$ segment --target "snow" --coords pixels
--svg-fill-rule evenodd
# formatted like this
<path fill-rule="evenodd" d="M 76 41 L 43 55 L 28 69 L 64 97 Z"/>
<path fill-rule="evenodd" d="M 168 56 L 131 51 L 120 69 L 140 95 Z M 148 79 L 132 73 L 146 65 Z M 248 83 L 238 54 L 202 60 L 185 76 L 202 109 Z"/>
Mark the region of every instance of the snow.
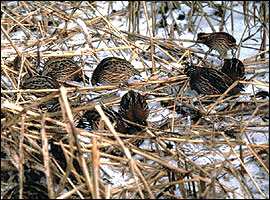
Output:
<path fill-rule="evenodd" d="M 212 149 L 205 148 L 204 145 L 193 143 L 187 143 L 180 146 L 189 152 L 195 151 L 194 156 L 198 152 L 198 157 L 190 157 L 195 163 L 201 166 L 216 162 L 224 161 L 224 158 L 219 152 L 208 154 Z M 269 196 L 269 176 L 261 166 L 256 162 L 251 162 L 245 163 L 249 172 L 253 177 L 267 196 Z M 191 8 L 183 4 L 180 11 L 174 10 L 173 15 L 176 22 L 183 30 L 183 34 L 179 35 L 175 30 L 176 39 L 187 39 L 191 40 L 196 39 L 193 33 L 188 31 L 186 26 L 188 22 L 187 14 Z M 102 167 L 111 177 L 107 179 L 111 182 L 111 188 L 114 188 L 132 183 L 133 179 L 128 176 L 120 170 L 115 170 L 114 166 L 106 165 L 102 165 Z M 243 15 L 234 11 L 233 35 L 239 43 L 241 38 L 245 38 L 254 33 L 249 33 L 246 29 L 246 25 L 243 19 Z M 245 47 L 241 49 L 239 59 L 242 60 L 249 58 L 259 52 L 260 34 L 256 33 L 258 41 L 252 40 L 248 40 L 248 42 L 243 44 Z M 256 130 L 254 126 L 254 133 L 244 134 L 242 139 L 249 144 L 250 139 L 254 144 L 268 144 L 270 135 L 262 132 L 255 132 Z M 236 178 L 229 173 L 218 179 L 220 183 L 224 184 L 239 193 L 243 195 L 241 188 Z M 164 109 L 156 112 L 152 112 L 147 120 L 152 123 L 162 121 L 173 117 L 172 111 L 168 109 Z M 75 23 L 70 21 L 67 28 L 71 29 L 79 25 L 89 38 L 93 30 L 90 30 L 85 23 L 82 19 L 78 18 Z M 128 30 L 128 26 L 127 19 L 121 17 L 116 20 L 111 21 L 111 24 L 119 30 Z M 265 83 L 269 83 L 269 69 L 256 69 L 251 74 L 247 74 L 247 77 L 251 76 L 262 71 L 267 71 L 266 75 L 261 77 L 256 77 L 256 80 Z M 143 10 L 140 22 L 140 35 L 149 36 L 145 15 Z M 102 1 L 97 3 L 98 9 L 102 15 L 106 15 L 111 11 L 109 8 L 109 2 Z M 204 45 L 195 45 L 190 42 L 183 42 L 175 41 L 175 43 L 187 47 L 191 47 L 205 52 L 209 49 Z M 253 88 L 256 91 L 260 90 L 269 91 L 269 87 L 249 84 L 245 89 L 244 93 L 253 94 Z M 77 34 L 75 38 L 68 40 L 68 44 L 82 44 L 86 41 L 83 34 Z M 198 32 L 213 32 L 204 17 L 199 26 Z M 128 1 L 114 1 L 112 4 L 112 9 L 119 10 L 123 9 L 128 5 Z M 229 155 L 230 160 L 236 156 L 230 152 L 232 147 L 221 145 L 219 149 L 223 154 Z M 150 101 L 148 105 L 151 111 L 160 109 L 163 106 L 158 102 Z M 108 48 L 107 44 L 103 42 L 92 42 L 93 48 Z M 98 65 L 86 56 L 82 58 L 87 62 L 93 63 L 93 65 L 89 65 L 84 69 L 93 69 Z M 108 51 L 102 51 L 97 53 L 100 59 L 113 55 Z M 11 37 L 14 40 L 23 40 L 24 34 L 20 31 Z M 170 65 L 164 66 L 168 71 L 172 70 L 172 65 L 177 69 L 183 65 L 171 62 Z M 131 63 L 137 68 L 144 67 L 139 59 L 134 59 Z M 155 37 L 169 37 L 164 33 L 164 29 L 160 28 L 156 33 Z M 231 20 L 227 20 L 225 32 L 232 33 L 232 28 Z M 232 2 L 236 5 L 233 10 L 244 12 L 240 2 Z M 150 148 L 155 149 L 155 147 L 148 147 L 152 144 L 146 139 L 140 148 Z M 192 124 L 189 115 L 183 123 L 189 128 Z M 216 31 L 219 31 L 219 21 L 211 20 Z M 141 73 L 141 80 L 147 79 L 150 74 L 145 71 Z M 89 49 L 87 44 L 76 50 L 77 53 Z M 122 97 L 128 90 L 117 90 L 117 96 Z M 248 123 L 264 123 L 261 119 L 254 118 Z M 213 60 L 215 64 L 220 64 L 221 61 L 209 55 L 208 59 Z M 179 13 L 185 13 L 186 16 L 184 20 L 177 20 Z M 217 122 L 213 128 L 218 129 L 221 125 L 226 126 L 226 123 L 221 122 Z M 242 125 L 245 126 L 251 116 L 244 116 Z M 255 31 L 260 27 L 260 23 L 254 24 L 252 19 L 249 26 L 256 26 Z M 131 56 L 129 50 L 123 54 L 128 61 Z M 214 9 L 204 7 L 205 13 L 211 13 Z M 238 160 L 230 162 L 239 168 L 240 164 Z M 263 198 L 259 192 L 255 192 L 254 198 Z M 225 19 L 231 18 L 231 12 L 227 10 Z M 213 110 L 214 114 L 223 105 L 217 105 Z M 257 191 L 254 184 L 250 183 L 251 191 Z M 107 41 L 111 48 L 117 46 L 111 41 Z M 135 44 L 139 46 L 144 42 L 136 39 Z M 111 162 L 106 158 L 101 158 L 99 162 Z M 173 21 L 168 14 L 167 21 L 170 25 Z M 9 43 L 2 35 L 0 42 Z M 145 60 L 148 66 L 152 67 L 152 61 Z M 257 131 L 264 130 L 269 131 L 268 127 L 263 128 L 259 127 Z M 168 162 L 177 167 L 177 163 L 173 160 Z M 92 73 L 88 71 L 84 73 L 90 78 Z M 3 53 L 14 53 L 13 48 Z M 150 13 L 150 3 L 147 1 L 148 12 Z M 165 75 L 160 77 L 159 80 L 169 78 Z M 235 150 L 239 152 L 239 146 L 234 146 Z M 157 23 L 162 19 L 159 13 Z M 175 119 L 182 116 L 175 113 Z M 251 181 L 245 173 L 246 181 Z M 129 83 L 135 82 L 139 79 L 133 79 Z M 267 49 L 269 49 L 269 37 L 267 43 Z M 245 48 L 246 46 L 257 48 L 258 49 Z M 205 151 L 205 157 L 199 154 Z M 177 197 L 181 197 L 181 193 L 176 193 Z M 246 99 L 240 97 L 235 101 Z M 64 27 L 64 23 L 59 26 L 59 28 Z M 220 140 L 216 138 L 217 141 L 224 140 L 223 136 Z M 194 97 L 194 101 L 196 101 L 194 94 L 189 94 Z M 153 20 L 149 20 L 150 27 Z M 102 34 L 102 31 L 97 30 L 95 31 Z M 155 52 L 157 56 L 162 52 Z M 169 95 L 173 92 L 168 90 Z M 269 30 L 269 23 L 266 28 Z M 212 53 L 218 54 L 214 50 Z M 205 54 L 199 54 L 201 57 Z M 229 52 L 228 56 L 232 56 Z M 268 52 L 265 56 L 269 56 Z M 189 90 L 184 92 L 187 94 Z M 209 118 L 210 122 L 213 119 Z M 149 99 L 154 98 L 150 96 Z M 249 6 L 252 6 L 250 2 Z M 139 157 L 133 157 L 139 159 Z M 237 198 L 241 198 L 239 195 Z M 96 38 L 91 38 L 93 40 Z"/>

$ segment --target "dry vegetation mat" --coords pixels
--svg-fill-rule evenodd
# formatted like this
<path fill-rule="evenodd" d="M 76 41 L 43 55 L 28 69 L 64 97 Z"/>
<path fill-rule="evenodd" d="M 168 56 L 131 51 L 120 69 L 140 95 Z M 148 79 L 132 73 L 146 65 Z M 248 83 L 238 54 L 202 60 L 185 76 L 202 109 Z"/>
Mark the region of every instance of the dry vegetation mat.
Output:
<path fill-rule="evenodd" d="M 269 198 L 269 3 L 265 1 L 255 2 L 222 1 L 217 3 L 211 2 L 184 1 L 168 2 L 132 2 L 54 1 L 23 1 L 13 2 L 1 1 L 1 198 L 110 198 L 114 199 L 127 198 L 228 198 Z M 189 79 L 184 72 L 186 61 L 213 68 L 219 68 L 222 61 L 215 51 L 210 52 L 207 59 L 203 59 L 207 48 L 196 42 L 197 32 L 210 32 L 225 31 L 237 37 L 238 48 L 236 55 L 244 64 L 247 78 L 241 82 L 248 88 L 243 92 L 234 96 L 218 95 L 198 95 L 190 90 Z M 42 71 L 44 63 L 51 57 L 71 57 L 78 63 L 85 75 L 91 78 L 91 74 L 99 62 L 108 55 L 128 59 L 142 75 L 143 79 L 125 84 L 118 84 L 94 86 L 73 81 L 58 81 L 65 86 L 58 89 L 22 89 L 22 83 L 30 77 Z M 136 90 L 146 97 L 150 112 L 147 126 L 142 126 L 142 131 L 135 135 L 118 133 L 104 111 L 104 106 L 118 108 L 123 91 Z M 79 129 L 76 124 L 86 110 L 96 110 L 102 119 L 97 121 L 99 129 Z M 55 98 L 59 107 L 55 110 L 46 110 L 43 105 Z M 133 142 L 141 138 L 144 143 L 137 147 Z M 240 29 L 240 24 L 244 24 L 244 30 Z M 45 93 L 41 98 L 35 95 Z"/>

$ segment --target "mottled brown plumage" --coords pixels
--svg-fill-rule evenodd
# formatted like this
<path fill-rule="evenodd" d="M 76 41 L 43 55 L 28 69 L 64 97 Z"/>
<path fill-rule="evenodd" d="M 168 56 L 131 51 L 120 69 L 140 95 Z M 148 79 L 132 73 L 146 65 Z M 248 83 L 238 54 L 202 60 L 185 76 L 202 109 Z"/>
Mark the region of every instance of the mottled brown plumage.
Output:
<path fill-rule="evenodd" d="M 211 52 L 213 50 L 217 50 L 221 57 L 226 57 L 227 55 L 227 51 L 231 49 L 236 49 L 237 47 L 235 38 L 229 34 L 225 32 L 217 32 L 213 33 L 198 33 L 197 36 L 197 41 L 206 45 L 209 47 L 209 51 L 207 52 Z"/>
<path fill-rule="evenodd" d="M 73 59 L 66 57 L 50 57 L 44 65 L 44 69 L 43 70 L 42 75 L 52 77 L 50 78 L 58 79 L 62 79 L 66 77 L 71 74 L 74 74 L 70 76 L 65 80 L 77 81 L 79 82 L 82 81 L 83 81 L 83 75 L 81 69 Z M 85 82 L 88 83 L 88 81 L 85 76 Z"/>
<path fill-rule="evenodd" d="M 119 113 L 111 109 L 104 106 L 102 108 L 104 112 L 111 122 L 117 132 L 124 134 L 136 134 L 144 129 L 137 125 L 147 126 L 147 120 L 149 113 L 149 109 L 145 99 L 140 93 L 131 90 L 123 96 L 121 100 L 120 105 Z M 84 114 L 79 123 L 77 127 L 86 129 L 95 130 L 99 130 L 100 121 L 100 117 L 99 113 L 95 110 L 87 110 Z M 137 139 L 131 143 L 135 144 L 133 145 L 139 146 L 143 143 L 143 139 Z"/>
<path fill-rule="evenodd" d="M 224 62 L 223 66 L 221 70 L 224 73 L 228 76 L 235 81 L 238 80 L 244 80 L 245 78 L 245 68 L 243 64 L 239 59 L 233 58 L 231 59 L 225 59 Z"/>
<path fill-rule="evenodd" d="M 119 113 L 109 108 L 102 106 L 103 111 L 110 120 L 115 128 L 115 130 L 123 134 L 134 134 L 142 130 L 142 128 L 133 124 L 129 123 L 129 121 L 137 124 L 147 126 L 147 120 L 149 113 L 149 109 L 144 97 L 137 92 L 131 90 L 123 96 L 121 100 L 120 105 Z M 99 128 L 100 117 L 99 113 L 95 110 L 89 110 L 85 112 L 78 125 L 79 128 L 86 128 L 96 130 Z"/>
<path fill-rule="evenodd" d="M 136 70 L 132 64 L 128 61 L 127 60 L 115 57 L 109 57 L 102 60 L 95 69 L 92 75 L 91 82 L 93 85 L 102 84 L 107 84 L 124 83 L 128 81 L 130 77 L 135 75 L 139 75 L 139 71 Z"/>
<path fill-rule="evenodd" d="M 28 78 L 24 81 L 21 87 L 21 89 L 36 89 L 34 90 L 43 89 L 57 89 L 60 87 L 58 83 L 58 82 L 51 78 L 47 76 L 44 76 L 36 75 Z M 48 95 L 52 92 L 42 92 L 38 93 L 32 93 L 37 97 L 43 97 Z"/>
<path fill-rule="evenodd" d="M 57 102 L 56 102 L 51 106 L 48 109 L 48 113 L 53 113 L 57 112 L 62 111 L 61 105 L 59 101 Z M 76 112 L 72 112 L 73 119 L 74 125 L 75 127 L 78 124 L 80 119 L 81 119 L 83 115 L 82 111 L 78 111 Z M 62 122 L 64 123 L 68 123 L 68 118 L 66 113 L 65 115 L 67 116 L 63 117 L 63 112 L 60 112 L 62 113 L 54 116 L 52 116 L 52 118 Z M 69 101 L 69 105 L 71 109 L 74 109 L 82 105 L 82 104 L 77 102 L 71 101 Z"/>
<path fill-rule="evenodd" d="M 147 124 L 147 120 L 149 113 L 149 108 L 144 96 L 143 96 L 139 93 L 132 90 L 131 90 L 123 96 L 120 103 L 120 108 L 119 112 L 121 116 L 122 117 L 127 120 L 138 124 L 146 126 Z M 140 131 L 143 129 L 140 127 L 129 123 L 129 127 L 130 131 Z"/>
<path fill-rule="evenodd" d="M 124 95 L 121 99 L 119 112 L 121 116 L 127 125 L 126 133 L 129 134 L 136 134 L 144 129 L 140 126 L 139 125 L 147 126 L 147 119 L 149 115 L 149 110 L 148 105 L 146 101 L 145 96 L 143 96 L 139 93 L 132 90 L 129 91 L 129 92 Z M 132 142 L 132 143 L 138 147 L 145 141 L 142 139 L 136 139 L 136 140 Z"/>
<path fill-rule="evenodd" d="M 189 66 L 183 71 L 187 74 L 186 75 L 190 77 L 190 83 L 191 89 L 195 90 L 198 94 L 205 94 L 209 95 L 214 94 L 222 94 L 235 82 L 231 78 L 222 72 L 211 68 L 200 67 L 196 66 Z M 228 94 L 236 94 L 240 93 L 243 88 L 243 87 L 240 83 L 230 90 Z"/>
<path fill-rule="evenodd" d="M 94 109 L 93 110 L 89 110 L 85 112 L 80 120 L 78 126 L 76 127 L 80 128 L 94 130 L 98 130 L 99 128 L 100 120 L 101 118 L 98 112 Z M 117 132 L 124 133 L 126 133 L 127 129 L 127 125 L 126 124 L 122 119 L 120 115 L 115 111 L 110 108 L 108 108 L 104 106 L 102 106 L 102 108 L 105 114 L 109 119 Z"/>

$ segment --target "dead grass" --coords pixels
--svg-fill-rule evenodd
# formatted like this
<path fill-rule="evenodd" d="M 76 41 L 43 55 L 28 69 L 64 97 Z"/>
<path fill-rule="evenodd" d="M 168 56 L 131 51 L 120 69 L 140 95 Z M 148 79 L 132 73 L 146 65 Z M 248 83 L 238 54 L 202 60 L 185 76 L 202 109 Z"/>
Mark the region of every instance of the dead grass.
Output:
<path fill-rule="evenodd" d="M 27 179 L 25 170 L 33 169 L 36 176 L 42 172 L 42 176 L 46 181 L 47 194 L 49 198 L 177 198 L 229 198 L 233 197 L 252 198 L 258 195 L 262 198 L 268 198 L 266 193 L 262 189 L 257 179 L 247 166 L 251 161 L 260 168 L 264 174 L 269 175 L 269 144 L 250 140 L 251 135 L 267 135 L 269 131 L 269 100 L 261 99 L 242 100 L 236 101 L 230 97 L 214 95 L 198 97 L 198 106 L 194 101 L 194 97 L 183 95 L 188 86 L 188 79 L 183 73 L 184 68 L 174 65 L 188 60 L 201 59 L 198 54 L 203 52 L 194 48 L 195 40 L 185 40 L 176 38 L 174 30 L 181 34 L 183 30 L 175 23 L 169 24 L 163 28 L 167 38 L 155 37 L 159 24 L 166 23 L 165 11 L 172 12 L 173 9 L 181 9 L 182 4 L 188 5 L 190 9 L 187 27 L 196 37 L 202 18 L 206 20 L 214 32 L 213 20 L 220 21 L 220 31 L 229 19 L 232 23 L 232 30 L 235 31 L 235 22 L 232 17 L 225 19 L 225 12 L 238 13 L 243 14 L 247 25 L 246 31 L 253 32 L 262 31 L 261 46 L 257 54 L 243 60 L 247 74 L 254 74 L 252 78 L 242 82 L 255 86 L 269 86 L 269 82 L 261 82 L 256 79 L 268 73 L 269 53 L 267 46 L 269 31 L 266 25 L 269 21 L 266 2 L 261 1 L 259 5 L 254 2 L 237 2 L 243 5 L 243 12 L 234 10 L 233 3 L 225 1 L 220 5 L 209 2 L 167 2 L 167 4 L 159 2 L 130 2 L 126 9 L 110 12 L 115 9 L 112 3 L 107 16 L 102 15 L 96 2 L 62 2 L 20 1 L 8 6 L 7 2 L 1 2 L 2 17 L 1 22 L 2 38 L 9 40 L 1 43 L 1 172 L 7 179 L 1 177 L 1 197 L 14 198 L 9 191 L 16 191 L 13 187 L 14 183 L 19 183 L 18 197 L 22 198 L 27 188 Z M 135 66 L 138 70 L 147 72 L 149 79 L 124 86 L 113 85 L 89 87 L 73 84 L 75 87 L 46 90 L 21 90 L 20 86 L 24 78 L 29 74 L 39 70 L 31 59 L 36 59 L 37 43 L 41 45 L 41 61 L 52 56 L 69 56 L 76 57 L 83 67 L 88 64 L 82 56 L 87 56 L 88 60 L 92 60 L 91 66 L 96 66 L 101 59 L 98 52 L 104 52 L 113 56 L 124 57 L 131 61 L 136 60 L 141 61 L 142 66 Z M 100 107 L 100 102 L 108 106 L 119 105 L 120 98 L 112 94 L 104 93 L 116 89 L 135 89 L 148 96 L 148 103 L 155 102 L 163 103 L 164 107 L 151 110 L 151 116 L 158 117 L 159 111 L 169 108 L 172 117 L 164 116 L 159 123 L 150 123 L 139 136 L 118 134 Z M 84 110 L 96 109 L 102 118 L 99 130 L 87 131 L 76 128 L 76 119 Z M 61 106 L 61 110 L 53 113 L 43 112 L 38 106 L 56 96 Z M 66 169 L 62 169 L 61 163 L 52 153 L 48 145 L 53 137 L 55 145 L 61 147 L 66 163 Z M 105 180 L 114 176 L 108 169 L 128 177 L 122 186 L 115 187 Z M 26 99 L 25 94 L 48 91 L 53 93 L 47 97 L 32 100 Z M 151 148 L 137 148 L 131 142 L 139 137 L 151 142 Z M 113 20 L 126 20 L 129 24 L 129 30 L 120 30 L 113 26 Z M 142 19 L 147 21 L 148 36 L 141 35 L 139 24 Z M 251 35 L 239 41 L 239 53 L 249 47 L 240 44 L 244 41 L 252 40 L 255 35 Z M 238 190 L 220 179 L 235 179 Z M 13 34 L 22 30 L 25 40 L 15 40 Z M 214 8 L 221 17 L 205 12 L 206 6 Z M 76 39 L 83 36 L 84 44 L 69 43 L 68 39 Z M 181 109 L 188 110 L 179 117 L 176 113 L 179 108 L 176 103 L 181 103 Z M 167 89 L 179 86 L 178 93 L 168 94 Z M 176 41 L 191 43 L 189 48 L 181 47 Z M 197 159 L 211 159 L 204 165 L 198 165 Z M 166 55 L 168 60 L 155 54 L 156 49 Z M 164 16 L 164 21 L 159 23 L 157 16 L 158 12 Z M 87 30 L 76 20 L 80 18 L 87 25 Z M 249 26 L 250 21 L 258 23 L 260 28 Z M 70 22 L 77 23 L 73 28 L 66 28 Z M 16 63 L 11 60 L 20 55 L 20 62 Z M 249 10 L 246 4 L 253 4 L 254 10 Z M 80 47 L 86 45 L 90 48 L 78 51 Z M 267 69 L 255 75 L 257 69 Z M 93 96 L 100 94 L 91 100 L 86 95 Z M 59 24 L 64 22 L 65 26 L 59 29 Z M 90 138 L 89 143 L 80 138 Z M 144 60 L 151 60 L 151 67 Z M 106 44 L 106 48 L 95 44 Z M 77 106 L 71 107 L 74 100 Z M 199 119 L 192 122 L 193 116 Z M 76 95 L 72 102 L 69 98 Z M 156 26 L 150 26 L 152 20 Z M 256 93 L 240 95 L 250 96 Z M 256 8 L 260 14 L 255 14 Z M 164 66 L 170 66 L 170 71 Z M 154 99 L 150 95 L 157 95 Z M 216 56 L 212 51 L 211 56 Z"/>

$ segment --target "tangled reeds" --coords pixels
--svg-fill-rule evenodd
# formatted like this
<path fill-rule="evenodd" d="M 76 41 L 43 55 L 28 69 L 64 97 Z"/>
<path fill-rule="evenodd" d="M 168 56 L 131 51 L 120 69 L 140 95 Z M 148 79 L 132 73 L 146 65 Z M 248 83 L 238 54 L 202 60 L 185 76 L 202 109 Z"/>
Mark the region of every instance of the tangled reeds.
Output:
<path fill-rule="evenodd" d="M 212 2 L 181 1 L 175 2 L 129 2 L 127 6 L 120 10 L 111 2 L 24 1 L 12 2 L 2 1 L 1 6 L 1 137 L 1 198 L 173 198 L 269 198 L 269 185 L 261 185 L 269 180 L 269 92 L 257 90 L 260 87 L 269 88 L 269 34 L 268 2 L 237 2 L 244 10 L 235 10 L 236 2 L 222 1 L 220 5 Z M 208 66 L 214 67 L 210 61 L 203 60 L 204 50 L 195 47 L 197 34 L 203 19 L 214 32 L 213 22 L 220 24 L 220 32 L 229 21 L 233 32 L 235 32 L 234 14 L 242 14 L 250 36 L 237 40 L 239 54 L 250 49 L 258 51 L 253 55 L 242 60 L 249 79 L 238 81 L 252 88 L 252 93 L 243 92 L 234 96 L 220 95 L 189 95 L 189 78 L 185 75 L 183 63 L 192 61 Z M 31 76 L 41 72 L 46 61 L 51 57 L 73 57 L 85 74 L 90 76 L 95 67 L 104 58 L 111 56 L 125 58 L 133 63 L 134 67 L 145 75 L 145 79 L 133 83 L 93 86 L 65 80 L 57 80 L 63 86 L 58 89 L 22 89 L 22 83 Z M 137 134 L 121 134 L 117 132 L 102 107 L 119 107 L 121 99 L 116 91 L 132 90 L 139 92 L 146 97 L 150 112 L 147 125 L 140 125 L 142 130 Z M 96 130 L 77 129 L 77 123 L 84 112 L 95 109 L 101 117 Z M 128 24 L 128 30 L 121 30 L 113 24 L 124 19 Z M 256 33 L 262 33 L 259 47 L 248 44 L 255 39 Z M 187 30 L 194 34 L 194 39 L 178 39 Z M 182 27 L 176 22 L 184 18 L 188 19 L 186 26 Z M 164 28 L 164 38 L 157 37 L 159 28 Z M 133 142 L 142 138 L 145 142 L 138 147 Z M 49 102 L 54 98 L 59 106 L 55 109 Z M 146 21 L 146 31 L 142 31 L 142 20 Z M 100 11 L 108 4 L 108 14 Z M 219 56 L 212 52 L 208 55 L 215 59 Z M 189 12 L 183 12 L 182 6 L 189 7 Z M 180 11 L 178 18 L 173 14 L 176 10 Z M 212 8 L 213 12 L 207 12 L 205 8 Z M 230 17 L 226 17 L 227 12 L 231 13 Z M 250 10 L 251 3 L 255 10 Z M 251 169 L 256 166 L 257 172 Z M 49 95 L 36 95 L 41 93 Z"/>

